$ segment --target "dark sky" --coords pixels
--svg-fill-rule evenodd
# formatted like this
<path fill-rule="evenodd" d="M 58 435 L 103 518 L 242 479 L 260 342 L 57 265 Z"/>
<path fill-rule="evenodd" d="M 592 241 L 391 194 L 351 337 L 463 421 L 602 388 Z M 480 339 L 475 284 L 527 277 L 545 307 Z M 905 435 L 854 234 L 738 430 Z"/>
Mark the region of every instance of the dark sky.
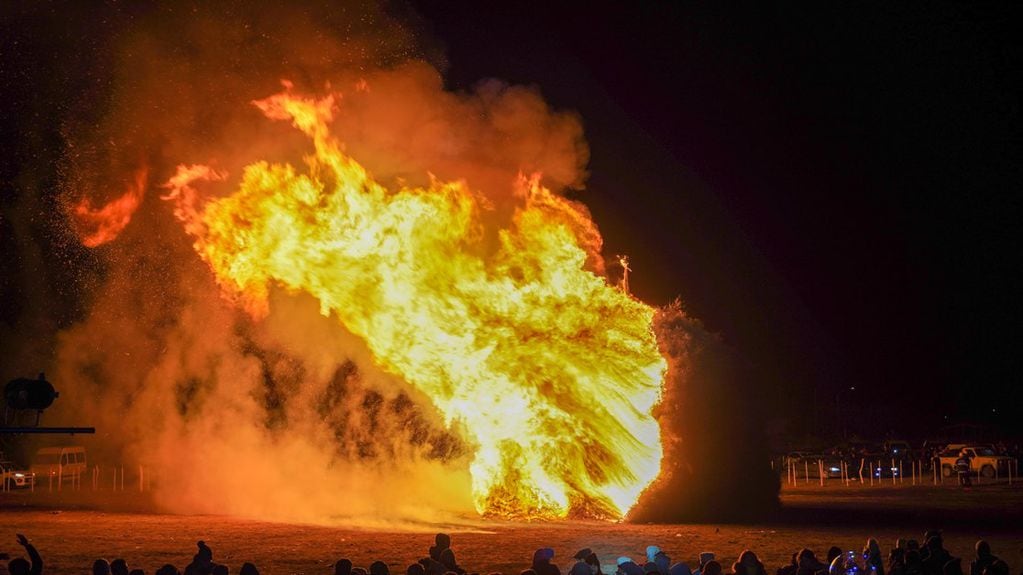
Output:
<path fill-rule="evenodd" d="M 756 386 L 769 408 L 808 413 L 815 396 L 819 406 L 834 406 L 837 394 L 842 403 L 863 411 L 869 424 L 917 436 L 945 421 L 993 422 L 1020 429 L 1019 372 L 1019 243 L 1015 231 L 1020 213 L 1020 123 L 1021 51 L 1009 13 L 938 3 L 915 7 L 886 3 L 783 8 L 764 6 L 742 11 L 672 2 L 622 3 L 612 6 L 552 3 L 497 7 L 426 0 L 413 5 L 447 47 L 449 85 L 464 89 L 488 75 L 537 86 L 553 105 L 579 111 L 593 152 L 588 189 L 577 195 L 592 209 L 610 253 L 625 252 L 633 258 L 633 292 L 651 304 L 681 296 L 688 309 L 744 355 L 763 376 Z"/>
<path fill-rule="evenodd" d="M 574 195 L 590 207 L 604 235 L 608 254 L 627 253 L 632 259 L 634 293 L 652 305 L 681 297 L 687 308 L 747 359 L 757 375 L 749 387 L 762 396 L 765 412 L 793 415 L 807 432 L 816 420 L 832 416 L 837 398 L 872 428 L 923 436 L 945 421 L 990 422 L 1023 431 L 1023 401 L 1018 400 L 1020 305 L 1018 221 L 1021 183 L 1020 96 L 1023 56 L 1011 13 L 939 3 L 909 8 L 891 3 L 727 10 L 714 3 L 491 3 L 419 0 L 391 5 L 401 18 L 412 18 L 445 47 L 449 88 L 466 90 L 487 77 L 536 86 L 553 106 L 580 113 L 592 153 L 588 186 Z M 48 82 L 46 66 L 83 67 L 74 50 L 63 47 L 67 61 L 17 48 L 12 41 L 0 57 L 3 87 L 0 175 L 0 207 L 10 207 L 24 174 L 42 171 L 60 157 L 59 120 L 40 116 L 38 98 L 59 98 L 73 82 Z M 3 224 L 0 321 L 16 325 L 28 282 L 10 278 L 18 265 Z M 107 19 L 96 20 L 96 35 L 102 35 Z M 46 124 L 45 131 L 23 129 Z"/>

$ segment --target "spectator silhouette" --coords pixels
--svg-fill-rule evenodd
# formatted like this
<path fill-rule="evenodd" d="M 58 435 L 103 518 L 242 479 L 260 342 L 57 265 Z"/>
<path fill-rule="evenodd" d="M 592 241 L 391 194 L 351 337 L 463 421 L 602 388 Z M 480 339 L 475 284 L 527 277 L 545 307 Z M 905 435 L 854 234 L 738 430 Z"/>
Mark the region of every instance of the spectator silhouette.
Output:
<path fill-rule="evenodd" d="M 29 542 L 25 536 L 21 534 L 17 534 L 17 541 L 23 547 L 30 558 L 31 562 L 20 557 L 13 559 L 8 562 L 8 572 L 12 575 L 41 575 L 43 566 L 43 562 L 36 548 Z"/>
<path fill-rule="evenodd" d="M 663 575 L 668 575 L 671 564 L 670 557 L 663 552 L 658 546 L 651 545 L 646 548 L 647 561 L 655 564 L 657 568 L 657 571 Z"/>
<path fill-rule="evenodd" d="M 932 534 L 925 544 L 925 556 L 922 561 L 922 568 L 924 575 L 943 575 L 945 566 L 952 558 L 948 551 L 943 548 L 943 540 L 940 534 Z"/>
<path fill-rule="evenodd" d="M 842 550 L 837 546 L 832 546 L 828 551 L 826 557 L 826 561 L 827 565 L 831 565 L 836 557 L 842 555 Z"/>
<path fill-rule="evenodd" d="M 239 572 L 239 575 L 259 575 L 259 571 L 254 564 L 249 562 L 245 562 L 242 566 Z"/>
<path fill-rule="evenodd" d="M 429 548 L 429 557 L 435 561 L 441 562 L 441 555 L 443 551 L 450 548 L 451 543 L 450 536 L 444 533 L 437 533 L 435 536 L 435 545 Z"/>
<path fill-rule="evenodd" d="M 821 563 L 816 557 L 813 551 L 807 548 L 803 548 L 798 553 L 795 560 L 797 566 L 796 575 L 818 575 L 827 572 L 827 566 Z"/>
<path fill-rule="evenodd" d="M 386 564 L 380 561 L 375 561 L 370 565 L 369 570 L 369 575 L 389 575 L 389 569 Z"/>
<path fill-rule="evenodd" d="M 720 563 L 715 560 L 711 560 L 706 563 L 701 571 L 701 575 L 722 575 L 723 569 Z"/>
<path fill-rule="evenodd" d="M 452 549 L 450 547 L 441 551 L 440 559 L 440 563 L 447 572 L 452 572 L 461 575 L 465 573 L 465 570 L 458 566 Z"/>
<path fill-rule="evenodd" d="M 975 545 L 976 558 L 970 563 L 970 575 L 983 575 L 985 570 L 997 562 L 1001 560 L 991 553 L 990 545 L 984 540 L 979 540 Z"/>
<path fill-rule="evenodd" d="M 212 569 L 212 575 L 228 575 L 229 571 L 228 566 L 221 564 L 213 564 Z"/>
<path fill-rule="evenodd" d="M 876 539 L 872 538 L 868 538 L 865 546 L 863 552 L 868 569 L 872 567 L 876 570 L 877 575 L 884 575 L 884 566 L 882 557 L 880 547 Z"/>
<path fill-rule="evenodd" d="M 776 571 L 776 575 L 795 575 L 798 569 L 798 552 L 796 552 L 791 555 L 790 563 L 780 568 Z"/>
<path fill-rule="evenodd" d="M 953 558 L 947 561 L 943 567 L 943 575 L 963 575 L 960 558 Z"/>
<path fill-rule="evenodd" d="M 129 575 L 129 570 L 126 563 L 124 559 L 119 558 L 112 561 L 109 566 L 110 571 L 111 575 Z"/>
<path fill-rule="evenodd" d="M 347 558 L 343 558 L 334 563 L 334 575 L 351 575 L 352 570 L 353 566 L 351 561 Z"/>
<path fill-rule="evenodd" d="M 905 565 L 906 575 L 922 575 L 923 571 L 923 561 L 919 552 L 915 550 L 908 550 L 905 554 Z"/>
<path fill-rule="evenodd" d="M 888 561 L 888 575 L 906 575 L 905 555 L 905 551 L 903 547 L 897 546 L 890 551 Z"/>
<path fill-rule="evenodd" d="M 145 575 L 145 572 L 141 569 L 131 569 L 133 570 L 129 571 L 128 575 Z"/>
<path fill-rule="evenodd" d="M 715 554 L 712 552 L 701 552 L 699 556 L 699 566 L 694 575 L 701 575 L 707 563 L 715 560 Z"/>
<path fill-rule="evenodd" d="M 111 568 L 109 563 L 104 559 L 98 559 L 93 562 L 92 568 L 92 575 L 111 575 Z"/>
<path fill-rule="evenodd" d="M 574 563 L 569 571 L 569 575 L 592 575 L 592 571 L 591 566 L 584 561 L 581 560 Z"/>
<path fill-rule="evenodd" d="M 406 575 L 426 575 L 426 571 L 422 564 L 418 563 L 413 563 L 407 567 L 406 571 Z"/>
<path fill-rule="evenodd" d="M 733 571 L 738 575 L 766 575 L 766 571 L 762 563 L 753 551 L 747 549 L 741 553 L 738 560 L 733 566 Z"/>
<path fill-rule="evenodd" d="M 201 540 L 196 543 L 198 549 L 196 554 L 193 556 L 193 560 L 185 569 L 185 575 L 211 575 L 213 568 L 213 554 L 211 548 L 207 546 L 205 542 Z"/>
<path fill-rule="evenodd" d="M 668 575 L 692 575 L 692 571 L 686 563 L 682 562 L 678 562 L 671 566 L 669 570 Z"/>
<path fill-rule="evenodd" d="M 156 571 L 155 575 L 179 575 L 178 569 L 174 566 L 170 564 L 165 564 Z"/>
<path fill-rule="evenodd" d="M 540 548 L 535 551 L 534 554 L 531 568 L 535 571 L 537 575 L 561 575 L 560 569 L 556 565 L 551 562 L 555 555 L 554 550 L 550 548 Z"/>
<path fill-rule="evenodd" d="M 628 557 L 623 557 L 617 558 L 617 570 L 616 575 L 645 575 L 644 569 L 637 564 Z"/>

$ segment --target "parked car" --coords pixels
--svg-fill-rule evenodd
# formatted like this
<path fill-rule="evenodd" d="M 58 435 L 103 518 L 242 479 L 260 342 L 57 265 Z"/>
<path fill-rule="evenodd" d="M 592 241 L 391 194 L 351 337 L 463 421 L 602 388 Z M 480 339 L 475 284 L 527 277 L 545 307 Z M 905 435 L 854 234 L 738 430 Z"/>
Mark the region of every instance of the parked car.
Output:
<path fill-rule="evenodd" d="M 11 461 L 0 461 L 0 480 L 3 484 L 5 489 L 9 489 L 30 487 L 34 481 L 34 474 L 27 470 L 21 469 Z"/>
<path fill-rule="evenodd" d="M 912 451 L 909 442 L 902 440 L 888 440 L 883 443 L 883 449 L 886 456 L 897 459 L 904 458 L 910 458 Z"/>
<path fill-rule="evenodd" d="M 32 460 L 29 471 L 35 478 L 51 477 L 66 480 L 85 473 L 87 465 L 85 448 L 80 446 L 64 446 L 44 448 L 38 450 Z"/>
<path fill-rule="evenodd" d="M 970 458 L 971 474 L 987 478 L 993 478 L 998 474 L 1007 474 L 1012 461 L 1010 457 L 998 455 L 992 447 L 983 445 L 949 444 L 946 449 L 939 455 L 938 460 L 940 466 L 942 477 L 951 477 L 955 475 L 955 463 L 964 448 Z"/>

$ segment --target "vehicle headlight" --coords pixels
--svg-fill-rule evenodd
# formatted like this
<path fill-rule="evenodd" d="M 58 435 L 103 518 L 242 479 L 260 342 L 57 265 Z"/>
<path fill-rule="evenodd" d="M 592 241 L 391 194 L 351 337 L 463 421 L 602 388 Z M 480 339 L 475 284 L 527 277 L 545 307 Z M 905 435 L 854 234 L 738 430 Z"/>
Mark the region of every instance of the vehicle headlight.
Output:
<path fill-rule="evenodd" d="M 841 471 L 840 468 L 836 467 L 831 467 L 830 466 L 829 471 L 833 472 L 837 472 Z"/>
<path fill-rule="evenodd" d="M 14 473 L 14 477 L 19 478 L 23 478 L 25 475 L 22 473 Z"/>

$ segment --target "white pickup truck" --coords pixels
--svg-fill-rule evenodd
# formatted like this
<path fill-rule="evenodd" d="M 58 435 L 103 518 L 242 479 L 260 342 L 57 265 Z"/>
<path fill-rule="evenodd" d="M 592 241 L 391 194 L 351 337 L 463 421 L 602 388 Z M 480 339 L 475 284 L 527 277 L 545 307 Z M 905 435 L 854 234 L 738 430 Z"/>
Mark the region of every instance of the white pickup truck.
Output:
<path fill-rule="evenodd" d="M 986 478 L 992 478 L 1007 475 L 1012 460 L 1008 457 L 998 455 L 990 446 L 961 444 L 950 444 L 938 457 L 942 476 L 947 478 L 956 475 L 955 464 L 961 451 L 965 449 L 970 458 L 971 473 Z"/>

